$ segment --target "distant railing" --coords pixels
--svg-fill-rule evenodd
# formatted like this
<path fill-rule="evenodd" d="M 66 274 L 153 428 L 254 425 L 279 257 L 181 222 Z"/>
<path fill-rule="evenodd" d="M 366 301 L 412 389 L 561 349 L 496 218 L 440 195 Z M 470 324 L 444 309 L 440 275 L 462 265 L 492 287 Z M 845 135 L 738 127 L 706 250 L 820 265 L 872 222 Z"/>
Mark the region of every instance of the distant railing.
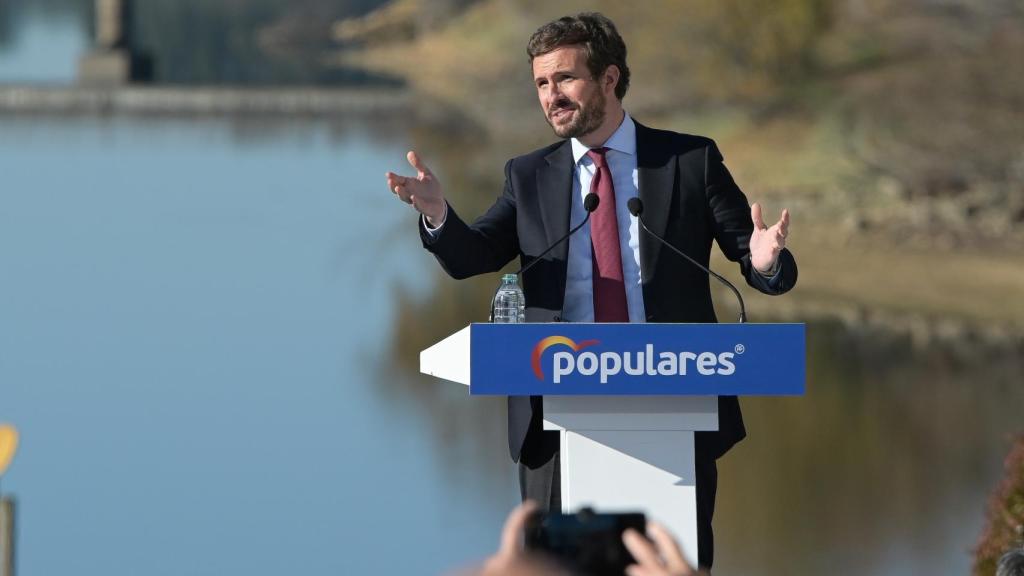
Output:
<path fill-rule="evenodd" d="M 411 106 L 411 95 L 402 89 L 290 87 L 268 88 L 172 87 L 142 86 L 92 86 L 84 85 L 63 87 L 0 85 L 0 113 L 122 114 L 217 115 L 229 114 L 308 115 L 314 116 L 401 111 Z"/>

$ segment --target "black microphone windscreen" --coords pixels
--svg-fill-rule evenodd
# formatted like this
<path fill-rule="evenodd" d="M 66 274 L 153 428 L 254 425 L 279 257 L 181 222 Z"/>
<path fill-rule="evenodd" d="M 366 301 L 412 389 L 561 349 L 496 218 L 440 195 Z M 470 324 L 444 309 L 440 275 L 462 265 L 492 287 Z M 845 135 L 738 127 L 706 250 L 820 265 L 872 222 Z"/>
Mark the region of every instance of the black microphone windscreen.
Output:
<path fill-rule="evenodd" d="M 638 217 L 643 211 L 643 203 L 639 198 L 635 197 L 628 200 L 627 207 L 631 215 Z"/>
<path fill-rule="evenodd" d="M 584 199 L 584 208 L 588 213 L 592 213 L 598 206 L 600 201 L 600 197 L 592 192 L 587 194 Z"/>

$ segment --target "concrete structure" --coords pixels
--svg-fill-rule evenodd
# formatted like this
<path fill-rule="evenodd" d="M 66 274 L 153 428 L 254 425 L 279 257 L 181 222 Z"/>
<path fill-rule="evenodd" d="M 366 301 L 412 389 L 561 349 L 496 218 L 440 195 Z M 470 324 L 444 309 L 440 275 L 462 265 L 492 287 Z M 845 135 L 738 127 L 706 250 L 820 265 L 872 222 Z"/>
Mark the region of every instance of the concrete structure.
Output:
<path fill-rule="evenodd" d="M 95 7 L 96 18 L 95 23 L 96 35 L 94 48 L 87 53 L 80 59 L 78 67 L 78 80 L 80 84 L 95 86 L 110 86 L 119 85 L 150 79 L 152 66 L 149 58 L 145 55 L 138 53 L 133 45 L 131 33 L 131 0 L 96 0 Z"/>
<path fill-rule="evenodd" d="M 15 503 L 10 497 L 0 499 L 0 576 L 15 576 L 15 545 L 16 541 L 15 532 Z"/>

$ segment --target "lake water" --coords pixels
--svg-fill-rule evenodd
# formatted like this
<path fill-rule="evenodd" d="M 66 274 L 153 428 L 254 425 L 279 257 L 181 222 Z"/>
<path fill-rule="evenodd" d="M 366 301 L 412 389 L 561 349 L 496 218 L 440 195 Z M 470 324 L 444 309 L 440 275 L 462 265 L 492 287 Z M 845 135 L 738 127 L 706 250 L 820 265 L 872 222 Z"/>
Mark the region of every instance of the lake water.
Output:
<path fill-rule="evenodd" d="M 503 402 L 468 398 L 463 388 L 416 374 L 417 351 L 470 320 L 482 319 L 495 278 L 458 283 L 443 276 L 419 246 L 414 219 L 383 187 L 384 171 L 404 168 L 404 150 L 424 142 L 415 118 L 247 119 L 0 117 L 0 421 L 17 424 L 24 442 L 1 488 L 19 499 L 19 574 L 432 574 L 488 555 L 518 492 L 505 446 Z M 744 400 L 750 437 L 721 461 L 716 574 L 862 574 L 966 573 L 987 500 L 1024 404 L 1019 350 L 957 339 L 920 344 L 907 334 L 813 319 L 809 325 L 808 393 L 804 398 Z M 0 53 L 0 81 L 71 82 L 66 64 L 86 38 L 78 21 L 54 12 L 19 11 Z M 459 182 L 457 166 L 438 169 L 445 182 Z"/>
<path fill-rule="evenodd" d="M 0 136 L 4 181 L 0 219 L 0 265 L 3 275 L 0 339 L 0 416 L 20 427 L 25 443 L 4 487 L 22 500 L 20 559 L 25 574 L 139 572 L 273 573 L 300 567 L 304 573 L 373 573 L 373 549 L 403 573 L 438 569 L 487 550 L 515 493 L 510 474 L 446 472 L 436 454 L 442 440 L 423 433 L 431 415 L 379 391 L 380 369 L 389 363 L 395 289 L 430 292 L 436 283 L 430 263 L 416 248 L 415 230 L 400 205 L 394 205 L 379 178 L 403 150 L 313 123 L 293 123 L 257 136 L 223 121 L 6 121 Z M 415 543 L 409 554 L 389 554 L 396 539 Z"/>

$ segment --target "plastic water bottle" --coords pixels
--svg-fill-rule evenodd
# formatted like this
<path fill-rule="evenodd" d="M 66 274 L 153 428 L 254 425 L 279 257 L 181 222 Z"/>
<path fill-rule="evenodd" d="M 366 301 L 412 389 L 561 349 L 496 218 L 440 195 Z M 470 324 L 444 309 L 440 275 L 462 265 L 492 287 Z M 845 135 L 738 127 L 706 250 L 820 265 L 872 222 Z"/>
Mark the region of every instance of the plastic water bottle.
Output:
<path fill-rule="evenodd" d="M 492 323 L 525 323 L 525 296 L 518 283 L 518 278 L 516 274 L 505 274 L 502 278 L 502 283 L 495 295 L 492 304 L 493 316 Z"/>

